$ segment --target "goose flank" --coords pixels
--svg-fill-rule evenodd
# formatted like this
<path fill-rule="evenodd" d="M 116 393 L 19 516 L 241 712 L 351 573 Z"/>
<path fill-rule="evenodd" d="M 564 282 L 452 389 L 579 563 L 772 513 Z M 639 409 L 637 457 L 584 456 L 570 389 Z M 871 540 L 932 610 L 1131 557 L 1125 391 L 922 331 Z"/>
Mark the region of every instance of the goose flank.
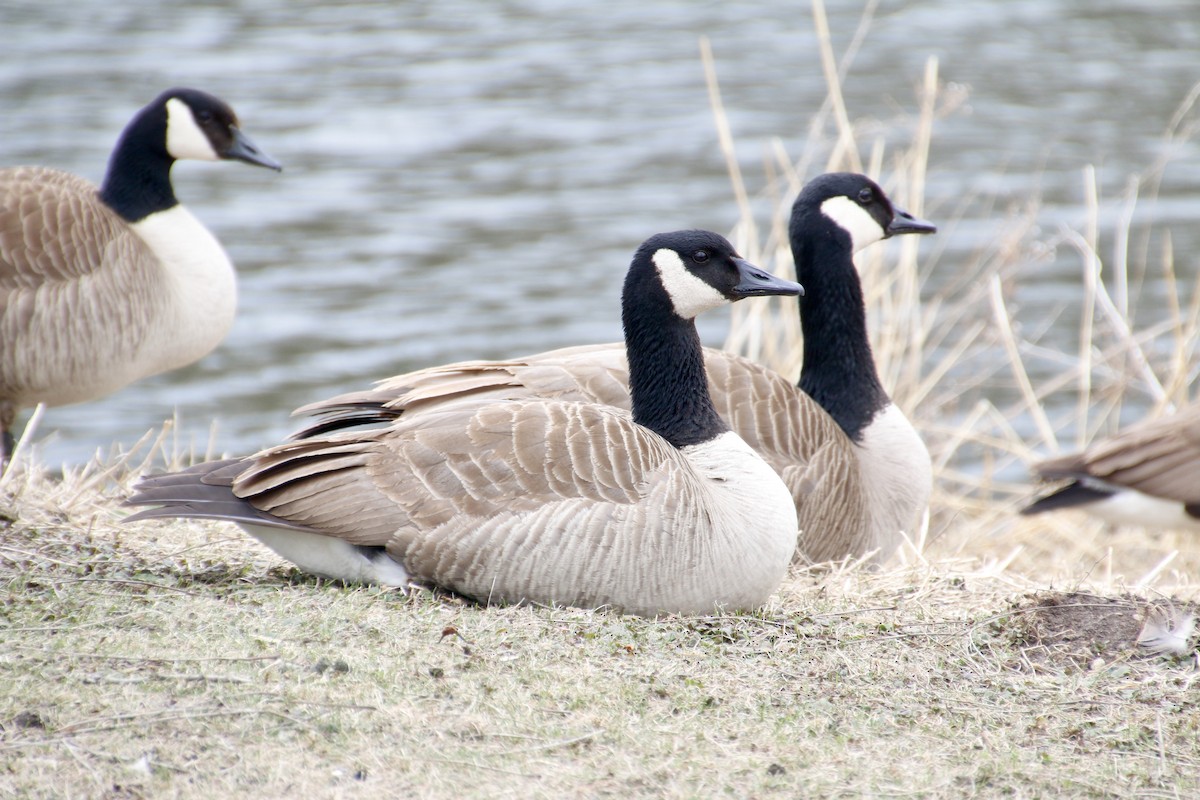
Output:
<path fill-rule="evenodd" d="M 1029 515 L 1062 509 L 1083 510 L 1112 524 L 1200 530 L 1200 403 L 1194 403 L 1177 412 L 1131 426 L 1113 436 L 1094 442 L 1082 451 L 1046 460 L 1034 465 L 1033 470 L 1043 481 L 1068 480 L 1069 484 L 1039 499 L 1022 509 L 1021 514 Z"/>

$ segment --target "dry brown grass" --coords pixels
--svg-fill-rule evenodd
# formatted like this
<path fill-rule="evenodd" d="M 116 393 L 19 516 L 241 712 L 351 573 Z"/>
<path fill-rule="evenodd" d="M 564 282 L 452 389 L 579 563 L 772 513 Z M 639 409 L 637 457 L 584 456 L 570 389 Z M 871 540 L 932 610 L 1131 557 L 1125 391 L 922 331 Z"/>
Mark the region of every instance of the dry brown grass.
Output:
<path fill-rule="evenodd" d="M 1151 608 L 1195 609 L 1200 545 L 1186 534 L 1108 529 L 1075 514 L 1020 519 L 1012 513 L 1032 492 L 1022 468 L 1029 460 L 1112 429 L 1123 398 L 1159 409 L 1181 401 L 1194 371 L 1200 294 L 1187 286 L 1164 319 L 1139 326 L 1125 322 L 1132 276 L 1141 268 L 1126 221 L 1100 280 L 1097 214 L 1082 232 L 1037 233 L 1037 203 L 1033 198 L 997 217 L 997 234 L 935 291 L 929 285 L 939 251 L 919 261 L 913 236 L 860 258 L 880 371 L 931 446 L 938 474 L 930 528 L 882 572 L 847 564 L 792 574 L 769 606 L 755 615 L 647 620 L 598 611 L 549 608 L 481 608 L 439 595 L 336 586 L 300 575 L 228 525 L 189 522 L 121 527 L 118 503 L 134 474 L 182 459 L 168 432 L 57 478 L 33 466 L 0 483 L 0 635 L 0 797 L 710 797 L 822 796 L 1194 797 L 1200 792 L 1200 724 L 1197 656 L 1149 657 L 1134 642 Z M 941 86 L 931 60 L 912 116 L 890 124 L 912 132 L 909 148 L 891 153 L 850 117 L 837 88 L 840 67 L 821 36 L 832 91 L 798 160 L 772 148 L 767 192 L 777 212 L 763 230 L 756 227 L 744 181 L 735 172 L 734 189 L 745 212 L 736 229 L 743 252 L 787 272 L 786 213 L 802 176 L 828 169 L 857 168 L 879 176 L 896 200 L 920 215 L 933 121 L 962 103 L 962 91 Z M 1021 320 L 1012 293 L 1031 277 L 1023 268 L 1056 246 L 1076 253 L 1087 278 L 1078 351 L 1058 352 L 1038 341 L 1044 324 Z M 799 332 L 793 307 L 767 302 L 739 308 L 729 345 L 795 375 Z M 1041 408 L 1069 394 L 1075 417 L 1050 421 Z M 1054 363 L 1058 379 L 1042 383 L 1026 377 L 1037 360 Z M 1172 275 L 1169 246 L 1155 264 Z M 714 82 L 714 108 L 729 143 Z M 943 222 L 957 211 L 927 213 Z"/>

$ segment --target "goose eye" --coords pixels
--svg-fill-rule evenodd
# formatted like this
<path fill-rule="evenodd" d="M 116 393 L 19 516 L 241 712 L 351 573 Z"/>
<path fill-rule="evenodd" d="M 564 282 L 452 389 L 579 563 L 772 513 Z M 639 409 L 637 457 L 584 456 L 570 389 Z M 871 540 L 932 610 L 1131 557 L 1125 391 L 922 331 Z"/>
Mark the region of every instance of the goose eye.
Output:
<path fill-rule="evenodd" d="M 208 109 L 201 109 L 197 114 L 198 121 L 202 124 L 208 124 L 213 120 L 214 116 L 212 111 Z"/>
<path fill-rule="evenodd" d="M 858 202 L 864 205 L 869 204 L 873 199 L 873 191 L 869 188 L 862 188 L 858 194 Z"/>
<path fill-rule="evenodd" d="M 704 250 L 699 250 L 694 252 L 691 257 L 694 262 L 700 264 L 707 262 L 709 258 L 709 254 Z"/>

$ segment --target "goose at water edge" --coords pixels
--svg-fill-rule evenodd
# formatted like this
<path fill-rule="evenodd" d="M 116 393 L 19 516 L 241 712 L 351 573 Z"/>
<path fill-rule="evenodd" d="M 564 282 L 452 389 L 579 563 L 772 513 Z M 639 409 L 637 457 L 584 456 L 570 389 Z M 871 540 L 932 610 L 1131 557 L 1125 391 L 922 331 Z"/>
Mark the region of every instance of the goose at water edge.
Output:
<path fill-rule="evenodd" d="M 236 160 L 277 170 L 282 168 L 241 132 L 234 111 L 220 99 L 195 89 L 177 88 L 164 92 L 135 115 L 117 141 L 101 188 L 76 175 L 40 167 L 18 167 L 0 170 L 0 472 L 14 448 L 13 424 L 19 410 L 42 403 L 57 406 L 99 398 L 146 376 L 187 365 L 214 350 L 232 326 L 236 305 L 235 270 L 220 243 L 176 198 L 169 174 L 176 159 Z"/>
<path fill-rule="evenodd" d="M 654 235 L 639 248 L 626 275 L 622 296 L 622 317 L 630 371 L 632 413 L 606 405 L 530 397 L 518 400 L 483 399 L 392 421 L 386 426 L 307 436 L 247 458 L 206 463 L 178 473 L 142 479 L 127 504 L 156 506 L 127 518 L 194 517 L 230 520 L 307 572 L 338 579 L 404 586 L 409 581 L 448 589 L 481 602 L 606 606 L 641 615 L 751 609 L 763 604 L 783 578 L 795 547 L 797 514 L 782 479 L 720 419 L 710 400 L 695 315 L 748 296 L 800 294 L 801 285 L 774 277 L 741 259 L 723 237 L 702 230 Z"/>

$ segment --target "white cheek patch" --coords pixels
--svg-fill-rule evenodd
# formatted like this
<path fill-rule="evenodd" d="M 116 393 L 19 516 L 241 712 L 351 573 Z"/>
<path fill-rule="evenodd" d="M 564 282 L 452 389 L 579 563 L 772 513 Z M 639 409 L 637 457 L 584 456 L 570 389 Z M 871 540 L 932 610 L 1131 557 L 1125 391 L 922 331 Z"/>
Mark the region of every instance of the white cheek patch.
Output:
<path fill-rule="evenodd" d="M 168 152 L 176 159 L 189 159 L 211 161 L 220 160 L 208 138 L 198 125 L 189 106 L 177 98 L 171 98 L 166 102 L 167 116 L 167 129 L 166 144 Z"/>
<path fill-rule="evenodd" d="M 652 259 L 659 274 L 661 282 L 672 302 L 676 314 L 684 319 L 691 319 L 703 312 L 731 302 L 710 285 L 687 270 L 678 254 L 673 250 L 664 248 L 657 251 Z"/>
<path fill-rule="evenodd" d="M 878 222 L 860 205 L 848 197 L 842 195 L 825 200 L 821 205 L 821 211 L 824 215 L 851 235 L 853 252 L 857 252 L 870 245 L 883 239 L 886 233 Z"/>

